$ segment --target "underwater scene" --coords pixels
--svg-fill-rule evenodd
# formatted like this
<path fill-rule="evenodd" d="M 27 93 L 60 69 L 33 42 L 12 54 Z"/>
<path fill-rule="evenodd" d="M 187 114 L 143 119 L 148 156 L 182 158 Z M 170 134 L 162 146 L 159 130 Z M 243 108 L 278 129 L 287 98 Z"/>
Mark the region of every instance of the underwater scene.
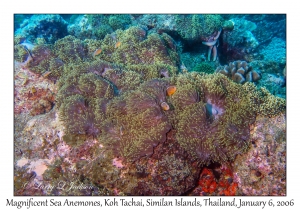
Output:
<path fill-rule="evenodd" d="M 280 14 L 32 14 L 14 14 L 14 195 L 30 195 L 127 196 L 241 196 L 286 196 L 286 14 Z"/>

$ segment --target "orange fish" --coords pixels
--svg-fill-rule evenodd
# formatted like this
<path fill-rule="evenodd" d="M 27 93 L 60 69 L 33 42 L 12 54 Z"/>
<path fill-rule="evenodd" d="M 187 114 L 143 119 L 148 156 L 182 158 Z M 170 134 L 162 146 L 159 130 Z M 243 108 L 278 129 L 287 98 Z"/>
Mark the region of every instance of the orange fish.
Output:
<path fill-rule="evenodd" d="M 97 48 L 93 54 L 93 58 L 94 57 L 98 55 L 102 52 L 102 49 L 99 48 L 98 50 Z"/>
<path fill-rule="evenodd" d="M 161 105 L 161 107 L 164 111 L 169 110 L 169 106 L 166 102 L 162 102 Z"/>
<path fill-rule="evenodd" d="M 176 91 L 176 86 L 169 86 L 166 91 L 168 96 L 169 96 L 173 95 Z"/>
<path fill-rule="evenodd" d="M 119 41 L 115 44 L 115 48 L 118 48 L 121 44 L 121 42 Z"/>

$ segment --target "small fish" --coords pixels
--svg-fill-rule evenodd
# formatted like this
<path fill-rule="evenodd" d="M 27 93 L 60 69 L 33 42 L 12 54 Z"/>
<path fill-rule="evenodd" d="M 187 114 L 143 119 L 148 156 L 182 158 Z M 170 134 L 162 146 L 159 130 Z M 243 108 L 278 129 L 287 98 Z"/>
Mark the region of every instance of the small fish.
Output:
<path fill-rule="evenodd" d="M 118 48 L 121 44 L 121 42 L 119 41 L 115 44 L 115 48 Z"/>
<path fill-rule="evenodd" d="M 28 49 L 30 51 L 32 51 L 35 46 L 29 41 L 25 39 L 20 45 L 22 45 Z"/>
<path fill-rule="evenodd" d="M 31 90 L 32 94 L 36 93 L 37 91 L 35 87 L 33 87 L 35 86 L 31 87 Z"/>
<path fill-rule="evenodd" d="M 31 50 L 29 50 L 27 45 L 23 45 L 24 48 L 28 54 L 31 58 L 33 61 L 33 57 L 30 51 Z"/>
<path fill-rule="evenodd" d="M 26 84 L 28 81 L 28 77 L 26 76 L 23 81 L 22 84 L 22 85 L 26 85 Z"/>
<path fill-rule="evenodd" d="M 23 72 L 18 72 L 16 75 L 16 77 L 21 78 L 23 79 L 27 77 L 25 73 Z"/>
<path fill-rule="evenodd" d="M 169 110 L 170 107 L 169 106 L 166 102 L 162 102 L 161 104 L 161 108 L 165 111 Z"/>
<path fill-rule="evenodd" d="M 167 96 L 169 96 L 173 95 L 176 91 L 176 86 L 169 86 L 166 91 L 167 92 Z"/>
<path fill-rule="evenodd" d="M 94 57 L 98 55 L 103 51 L 101 50 L 103 49 L 99 48 L 98 49 L 97 48 L 93 54 L 93 58 Z"/>
<path fill-rule="evenodd" d="M 50 71 L 46 71 L 42 76 L 45 78 L 46 78 L 52 73 Z"/>

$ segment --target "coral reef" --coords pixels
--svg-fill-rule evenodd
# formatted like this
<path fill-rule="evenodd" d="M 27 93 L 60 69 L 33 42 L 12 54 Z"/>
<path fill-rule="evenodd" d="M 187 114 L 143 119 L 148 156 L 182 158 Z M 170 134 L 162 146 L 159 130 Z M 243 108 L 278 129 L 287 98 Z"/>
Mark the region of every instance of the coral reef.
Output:
<path fill-rule="evenodd" d="M 253 70 L 252 66 L 251 66 L 245 61 L 233 61 L 235 62 L 230 62 L 229 65 L 221 66 L 218 67 L 215 72 L 218 73 L 220 73 L 230 78 L 234 81 L 241 84 L 245 83 L 246 81 L 249 82 L 257 82 L 260 78 L 261 80 L 261 74 L 259 71 Z"/>
<path fill-rule="evenodd" d="M 17 62 L 16 64 L 15 73 L 15 83 L 14 93 L 15 97 L 14 104 L 14 114 L 29 113 L 32 115 L 37 115 L 46 113 L 50 111 L 54 105 L 55 97 L 56 92 L 57 94 L 57 89 L 54 85 L 53 82 L 46 78 L 37 75 L 20 66 Z"/>
<path fill-rule="evenodd" d="M 117 64 L 122 66 L 128 70 L 136 71 L 143 76 L 143 80 L 164 77 L 163 72 L 168 72 L 168 76 L 172 76 L 178 71 L 177 67 L 179 63 L 179 58 L 173 39 L 166 34 L 160 35 L 154 33 L 147 36 L 146 31 L 138 27 L 132 27 L 124 31 L 118 30 L 114 33 L 106 36 L 101 43 L 102 53 L 98 55 L 98 59 L 104 60 L 108 62 Z M 120 47 L 115 47 L 116 42 L 119 42 Z"/>
<path fill-rule="evenodd" d="M 238 195 L 238 183 L 234 180 L 234 176 L 232 168 L 230 165 L 226 165 L 214 164 L 209 167 L 205 167 L 203 168 L 199 178 L 198 185 L 197 187 L 193 189 L 194 190 L 188 194 L 190 195 L 197 196 L 201 195 L 202 196 L 213 195 L 224 196 L 233 196 Z"/>
<path fill-rule="evenodd" d="M 237 15 L 101 15 L 88 15 L 62 16 L 71 23 L 68 27 L 69 35 L 48 39 L 20 33 L 14 38 L 15 62 L 15 142 L 14 183 L 15 195 L 213 195 L 285 195 L 285 120 L 286 100 L 279 97 L 284 89 L 283 69 L 286 64 L 278 58 L 285 46 L 275 38 L 269 45 L 258 50 L 257 42 L 253 34 L 259 18 Z M 225 57 L 224 50 L 217 59 L 216 53 L 219 38 L 222 49 L 227 46 L 251 60 L 255 57 L 261 59 L 248 63 L 240 60 L 234 61 L 225 66 L 218 66 L 217 73 L 213 72 Z M 67 188 L 53 188 L 34 189 L 37 183 L 54 186 L 65 183 Z M 209 62 L 202 41 L 210 46 L 215 62 Z M 273 56 L 261 54 L 270 52 L 277 43 L 280 49 Z M 70 184 L 89 187 L 67 190 Z M 233 56 L 229 55 L 227 62 L 232 61 Z M 21 184 L 27 180 L 26 188 Z"/>
<path fill-rule="evenodd" d="M 228 61 L 237 60 L 245 60 L 248 62 L 252 61 L 254 57 L 254 53 L 257 49 L 259 45 L 259 43 L 256 38 L 253 34 L 252 31 L 253 31 L 257 28 L 256 24 L 252 22 L 242 18 L 234 18 L 230 20 L 234 23 L 234 28 L 232 31 L 226 30 L 225 29 L 222 38 L 222 52 L 223 59 Z"/>
<path fill-rule="evenodd" d="M 124 30 L 125 29 L 129 28 L 132 22 L 132 18 L 131 15 L 123 14 L 108 14 L 104 15 L 100 14 L 90 14 L 88 15 L 81 15 L 74 18 L 76 19 L 72 22 L 73 23 L 68 25 L 68 33 L 80 39 L 103 39 L 106 35 L 111 33 L 118 29 Z"/>
<path fill-rule="evenodd" d="M 178 28 L 177 30 L 179 34 L 183 39 L 191 41 L 194 40 L 200 40 L 207 41 L 207 37 L 208 37 L 219 30 L 222 26 L 223 19 L 220 15 L 202 14 L 193 14 L 191 15 L 176 15 L 176 17 L 175 21 Z"/>
<path fill-rule="evenodd" d="M 286 98 L 286 79 L 282 76 L 277 76 L 273 74 L 270 74 L 266 73 L 262 75 L 262 79 L 258 82 L 257 86 L 266 88 L 270 93 L 274 95 L 282 98 Z"/>
<path fill-rule="evenodd" d="M 256 38 L 260 44 L 268 43 L 270 41 L 275 37 L 282 38 L 280 39 L 286 40 L 286 15 L 284 14 L 276 14 L 278 15 L 270 14 L 265 14 L 261 15 L 247 15 L 243 16 L 248 20 L 255 23 L 257 26 L 256 30 L 253 31 L 253 34 Z"/>
<path fill-rule="evenodd" d="M 38 14 L 36 15 L 32 15 L 29 19 L 25 19 L 21 25 L 20 23 L 20 28 L 16 30 L 15 34 L 19 34 L 23 36 L 32 41 L 39 37 L 41 37 L 45 39 L 48 43 L 53 43 L 58 39 L 63 37 L 67 35 L 67 23 L 60 15 L 54 14 L 48 14 L 42 15 Z"/>
<path fill-rule="evenodd" d="M 175 17 L 174 15 L 166 14 L 162 15 L 158 14 L 147 14 L 136 18 L 136 21 L 138 21 L 138 25 L 144 28 L 148 29 L 149 33 L 166 33 L 171 34 L 175 33 L 177 29 L 176 26 Z"/>
<path fill-rule="evenodd" d="M 239 184 L 239 194 L 244 195 L 286 195 L 286 134 L 285 115 L 280 115 L 272 118 L 259 117 L 252 127 L 251 132 L 252 143 L 249 152 L 239 156 L 233 165 L 234 169 L 234 180 Z"/>
<path fill-rule="evenodd" d="M 285 66 L 286 64 L 286 42 L 280 38 L 274 37 L 268 45 L 263 49 L 261 53 L 264 55 L 264 60 L 276 63 L 282 66 Z"/>

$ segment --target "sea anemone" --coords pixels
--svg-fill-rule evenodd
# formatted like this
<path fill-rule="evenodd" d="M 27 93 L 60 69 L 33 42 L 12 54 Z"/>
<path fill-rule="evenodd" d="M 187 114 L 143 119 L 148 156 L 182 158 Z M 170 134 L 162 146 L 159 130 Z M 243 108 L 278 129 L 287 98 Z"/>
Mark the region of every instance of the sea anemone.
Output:
<path fill-rule="evenodd" d="M 176 138 L 180 145 L 194 158 L 203 164 L 208 164 L 212 162 L 222 162 L 233 159 L 236 155 L 245 152 L 251 142 L 249 142 L 250 130 L 249 125 L 254 121 L 256 113 L 254 96 L 260 97 L 254 94 L 249 94 L 250 90 L 255 91 L 251 85 L 244 89 L 241 85 L 235 84 L 222 75 L 206 75 L 199 77 L 195 74 L 195 78 L 198 82 L 197 88 L 202 90 L 202 96 L 199 102 L 192 103 L 182 107 L 180 112 L 177 112 L 177 120 L 178 124 L 175 126 L 177 130 Z"/>
<path fill-rule="evenodd" d="M 82 61 L 86 56 L 87 48 L 86 50 L 81 42 L 81 41 L 73 36 L 69 35 L 70 36 L 65 36 L 65 37 L 55 42 L 54 47 L 54 52 L 56 56 L 60 58 L 63 62 L 71 62 L 76 63 L 74 62 Z"/>
<path fill-rule="evenodd" d="M 66 128 L 67 133 L 72 134 L 96 134 L 100 131 L 94 127 L 94 116 L 93 112 L 89 103 L 83 96 L 79 95 L 74 95 L 65 99 L 61 106 L 60 105 L 59 113 L 60 119 L 63 121 Z"/>
<path fill-rule="evenodd" d="M 161 80 L 152 80 L 142 85 L 134 91 L 128 92 L 123 96 L 113 99 L 108 105 L 106 113 L 108 117 L 104 126 L 105 130 L 99 139 L 111 148 L 116 156 L 119 156 L 127 160 L 135 160 L 144 156 L 148 156 L 153 153 L 153 149 L 157 144 L 166 141 L 166 133 L 171 129 L 171 125 L 168 121 L 168 119 L 164 114 L 160 104 L 165 101 L 165 92 L 166 82 Z"/>
<path fill-rule="evenodd" d="M 199 100 L 201 96 L 201 91 L 196 85 L 196 80 L 188 75 L 179 75 L 176 79 L 176 81 L 172 81 L 175 85 L 169 87 L 176 87 L 176 91 L 169 100 L 175 108 L 180 110 L 189 105 L 199 102 Z"/>

